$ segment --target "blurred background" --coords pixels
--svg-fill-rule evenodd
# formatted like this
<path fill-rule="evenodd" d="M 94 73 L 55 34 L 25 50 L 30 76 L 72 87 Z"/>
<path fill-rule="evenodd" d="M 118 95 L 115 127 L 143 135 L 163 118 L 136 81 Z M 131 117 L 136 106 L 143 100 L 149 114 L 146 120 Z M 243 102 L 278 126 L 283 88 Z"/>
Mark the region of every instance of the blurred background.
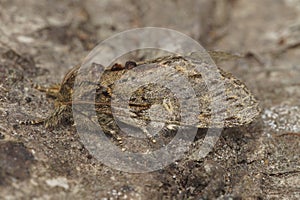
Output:
<path fill-rule="evenodd" d="M 300 58 L 300 0 L 203 0 L 169 1 L 105 0 L 69 1 L 0 0 L 0 174 L 0 199 L 189 199 L 300 199 L 300 161 L 299 157 L 300 143 Z M 186 34 L 196 40 L 207 50 L 217 50 L 245 56 L 241 59 L 221 62 L 219 66 L 242 80 L 260 101 L 262 112 L 258 120 L 249 126 L 224 131 L 223 135 L 211 154 L 206 158 L 200 161 L 185 159 L 157 172 L 140 175 L 123 173 L 109 168 L 96 161 L 81 144 L 74 127 L 64 127 L 49 131 L 41 126 L 20 126 L 16 121 L 37 117 L 46 117 L 53 109 L 53 101 L 32 87 L 32 82 L 47 86 L 60 82 L 69 69 L 80 62 L 97 43 L 119 32 L 134 28 L 148 26 L 170 28 Z"/>

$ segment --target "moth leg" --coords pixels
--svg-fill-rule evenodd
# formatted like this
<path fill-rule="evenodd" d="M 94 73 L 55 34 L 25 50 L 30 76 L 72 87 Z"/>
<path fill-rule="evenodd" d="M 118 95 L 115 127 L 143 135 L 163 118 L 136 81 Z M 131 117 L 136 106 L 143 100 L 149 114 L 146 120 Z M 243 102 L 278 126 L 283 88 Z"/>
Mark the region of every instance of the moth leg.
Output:
<path fill-rule="evenodd" d="M 33 119 L 35 120 L 30 120 L 20 121 L 19 124 L 22 125 L 39 125 L 44 123 L 45 119 Z"/>
<path fill-rule="evenodd" d="M 72 107 L 68 105 L 61 105 L 57 107 L 52 114 L 45 119 L 44 120 L 44 124 L 46 128 L 52 128 L 57 126 L 61 124 L 71 124 L 73 121 L 72 111 Z"/>
<path fill-rule="evenodd" d="M 165 109 L 171 114 L 174 112 L 174 109 L 170 100 L 171 99 L 164 99 L 162 104 Z"/>
<path fill-rule="evenodd" d="M 119 128 L 112 116 L 108 114 L 103 113 L 99 113 L 98 118 L 98 122 L 101 127 L 102 131 L 108 136 L 110 137 L 110 138 L 113 142 L 117 142 L 117 146 L 118 144 L 122 150 L 122 151 L 126 151 L 126 149 L 124 146 L 122 138 L 120 135 L 121 130 Z"/>
<path fill-rule="evenodd" d="M 49 114 L 51 115 L 47 117 L 42 119 L 38 119 L 21 121 L 20 120 L 19 124 L 24 125 L 37 125 L 44 124 L 46 128 L 52 128 L 57 126 L 60 124 L 68 124 L 72 122 L 72 118 L 71 107 L 67 105 L 61 105 L 56 108 L 53 113 Z"/>
<path fill-rule="evenodd" d="M 120 150 L 125 151 L 127 150 L 123 143 L 123 141 L 122 137 L 120 137 L 118 133 L 114 130 L 110 130 L 108 135 L 111 137 L 112 141 L 118 142 L 117 143 L 117 145 L 122 149 Z"/>
<path fill-rule="evenodd" d="M 48 87 L 45 87 L 37 84 L 33 84 L 33 88 L 34 88 L 41 92 L 46 93 L 46 95 L 49 97 L 54 98 L 56 99 L 59 95 L 60 88 L 60 84 L 54 84 Z"/>
<path fill-rule="evenodd" d="M 151 134 L 150 135 L 149 131 L 145 128 L 142 129 L 143 134 L 145 134 L 145 135 L 150 142 L 155 144 L 156 142 L 156 141 L 155 137 Z"/>

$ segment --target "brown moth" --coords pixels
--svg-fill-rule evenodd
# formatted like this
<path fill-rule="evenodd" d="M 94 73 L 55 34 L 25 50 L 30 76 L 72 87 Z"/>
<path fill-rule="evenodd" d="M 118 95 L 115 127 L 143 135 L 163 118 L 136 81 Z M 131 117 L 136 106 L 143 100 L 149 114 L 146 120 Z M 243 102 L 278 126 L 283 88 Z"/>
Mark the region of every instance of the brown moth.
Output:
<path fill-rule="evenodd" d="M 118 132 L 120 131 L 114 116 L 118 116 L 118 120 L 122 123 L 134 126 L 137 124 L 142 127 L 146 126 L 152 121 L 160 123 L 166 128 L 173 129 L 177 126 L 193 126 L 199 128 L 223 128 L 235 127 L 251 123 L 260 113 L 258 102 L 244 84 L 232 75 L 217 67 L 217 71 L 220 75 L 223 86 L 223 89 L 219 91 L 220 88 L 215 81 L 210 79 L 214 93 L 212 95 L 203 76 L 195 67 L 209 71 L 211 67 L 205 58 L 201 59 L 201 56 L 195 60 L 185 56 L 176 55 L 172 55 L 139 62 L 128 61 L 123 65 L 117 63 L 106 69 L 102 75 L 100 80 L 91 80 L 91 82 L 86 84 L 96 85 L 95 101 L 76 102 L 72 102 L 72 97 L 75 80 L 80 70 L 80 65 L 73 68 L 66 74 L 61 84 L 57 86 L 45 89 L 39 88 L 50 96 L 55 98 L 55 111 L 48 118 L 38 121 L 31 121 L 30 124 L 39 123 L 44 123 L 46 127 L 55 127 L 60 124 L 65 124 L 72 123 L 72 103 L 77 103 L 94 104 L 98 120 L 104 132 L 119 140 Z M 192 87 L 195 94 L 190 101 L 195 102 L 198 106 L 199 112 L 196 119 L 190 119 L 189 116 L 182 116 L 181 110 L 183 106 L 188 112 L 193 112 L 194 107 L 187 105 L 180 105 L 179 101 L 169 88 L 163 86 L 155 83 L 157 76 L 155 73 L 151 76 L 151 70 L 156 71 L 161 71 L 167 79 L 173 80 L 177 78 L 178 74 L 186 77 L 190 84 L 188 87 Z M 122 84 L 130 79 L 138 79 L 147 76 L 150 83 L 140 87 L 131 94 L 128 102 L 122 98 L 114 102 L 114 109 L 112 109 L 112 100 L 113 96 L 126 96 L 128 92 L 126 89 L 114 91 L 119 83 L 118 81 L 127 73 L 127 78 L 123 79 Z M 223 101 L 227 106 L 222 106 L 217 110 L 212 110 L 211 103 L 221 94 L 223 94 Z M 224 117 L 221 124 L 215 123 L 211 123 L 212 115 L 219 115 L 213 111 L 222 113 Z M 91 92 L 86 85 L 80 92 L 83 96 Z M 153 105 L 160 105 L 161 107 L 153 112 Z M 182 117 L 186 119 L 184 123 L 181 121 Z M 160 111 L 165 109 L 165 113 Z M 135 73 L 132 72 L 136 69 Z"/>

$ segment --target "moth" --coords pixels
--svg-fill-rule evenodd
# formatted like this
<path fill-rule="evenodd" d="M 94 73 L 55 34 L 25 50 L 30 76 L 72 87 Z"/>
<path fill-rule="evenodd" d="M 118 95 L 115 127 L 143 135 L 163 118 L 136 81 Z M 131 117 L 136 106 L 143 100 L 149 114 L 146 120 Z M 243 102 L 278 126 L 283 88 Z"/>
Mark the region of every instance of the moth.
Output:
<path fill-rule="evenodd" d="M 66 74 L 61 84 L 48 88 L 36 88 L 47 93 L 47 95 L 55 99 L 55 109 L 53 113 L 45 119 L 26 122 L 32 124 L 44 123 L 46 127 L 55 127 L 61 124 L 68 124 L 73 123 L 72 114 L 72 104 L 78 103 L 95 105 L 97 120 L 104 132 L 120 142 L 121 140 L 119 136 L 120 129 L 118 124 L 126 124 L 140 130 L 151 137 L 151 133 L 147 130 L 140 127 L 146 127 L 150 124 L 152 129 L 149 131 L 163 128 L 172 130 L 179 126 L 193 126 L 199 128 L 223 128 L 235 127 L 249 124 L 259 115 L 260 111 L 259 105 L 257 100 L 244 83 L 240 81 L 231 74 L 224 71 L 220 68 L 216 68 L 220 81 L 214 80 L 215 77 L 205 77 L 199 70 L 208 72 L 213 69 L 206 58 L 202 56 L 191 56 L 171 55 L 138 62 L 128 61 L 124 64 L 120 64 L 116 63 L 104 70 L 100 80 L 91 80 L 90 82 L 82 83 L 82 87 L 75 86 L 75 79 L 82 73 L 90 73 L 80 71 L 80 65 L 74 67 Z M 79 93 L 83 96 L 93 91 L 89 89 L 89 84 L 96 88 L 95 99 L 88 101 L 76 102 L 72 102 L 72 97 L 75 88 L 83 88 Z M 192 105 L 180 103 L 177 94 L 167 87 L 168 80 L 173 81 L 178 93 L 189 91 L 193 91 L 194 95 L 185 94 L 182 98 L 186 98 L 186 102 L 193 102 Z M 133 80 L 138 80 L 144 78 L 148 83 L 141 86 L 132 91 L 128 89 L 118 86 Z M 213 109 L 212 105 L 216 99 L 223 97 L 218 109 Z M 213 116 L 217 116 L 222 114 L 222 123 L 212 123 Z M 183 85 L 180 81 L 176 86 L 176 81 L 179 77 L 183 77 L 188 81 L 188 85 Z M 194 111 L 197 106 L 197 114 L 195 118 L 188 115 Z M 158 76 L 163 76 L 160 80 L 163 84 L 156 83 Z M 117 96 L 121 97 L 118 100 L 113 100 Z M 182 109 L 186 110 L 185 114 L 182 114 Z M 95 65 L 101 65 L 98 63 L 92 63 Z M 128 99 L 121 99 L 126 96 Z M 222 102 L 227 105 L 222 106 Z M 221 81 L 222 85 L 218 85 Z"/>

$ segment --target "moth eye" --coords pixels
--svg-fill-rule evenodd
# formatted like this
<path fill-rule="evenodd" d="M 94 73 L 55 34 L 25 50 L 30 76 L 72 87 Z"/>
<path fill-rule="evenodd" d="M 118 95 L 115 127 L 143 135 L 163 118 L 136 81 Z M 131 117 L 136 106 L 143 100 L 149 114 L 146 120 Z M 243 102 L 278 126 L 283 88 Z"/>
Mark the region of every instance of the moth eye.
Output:
<path fill-rule="evenodd" d="M 125 69 L 131 69 L 137 66 L 136 62 L 132 61 L 127 61 L 125 64 Z"/>
<path fill-rule="evenodd" d="M 116 63 L 111 67 L 111 71 L 119 71 L 124 69 L 124 66 L 120 65 L 122 64 Z"/>

